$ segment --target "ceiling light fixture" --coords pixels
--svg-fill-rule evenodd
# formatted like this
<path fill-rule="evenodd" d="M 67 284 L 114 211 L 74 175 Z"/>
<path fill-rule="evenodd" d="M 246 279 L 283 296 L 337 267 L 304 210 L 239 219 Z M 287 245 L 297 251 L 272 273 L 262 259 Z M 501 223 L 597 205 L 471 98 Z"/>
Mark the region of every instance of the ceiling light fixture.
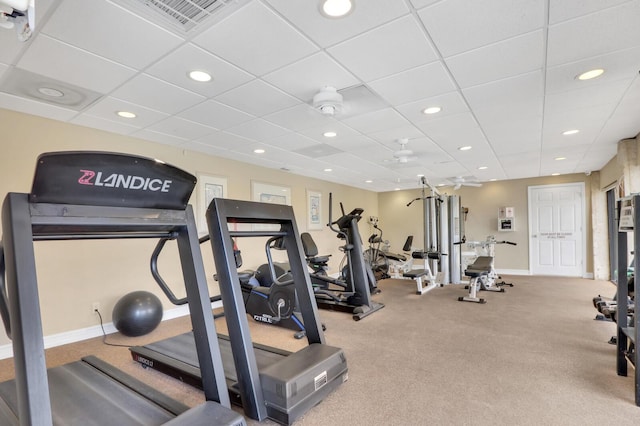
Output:
<path fill-rule="evenodd" d="M 326 17 L 331 18 L 340 18 L 345 16 L 352 12 L 354 8 L 354 0 L 322 0 L 320 3 L 320 10 L 322 14 Z"/>
<path fill-rule="evenodd" d="M 459 147 L 458 150 L 463 151 L 471 150 L 472 148 L 472 146 L 461 146 L 463 147 Z"/>
<path fill-rule="evenodd" d="M 136 118 L 136 114 L 128 111 L 117 111 L 116 114 L 121 117 L 129 119 Z"/>
<path fill-rule="evenodd" d="M 489 180 L 491 181 L 494 182 L 492 181 L 497 181 L 497 179 L 496 178 L 493 178 Z"/>
<path fill-rule="evenodd" d="M 371 183 L 374 181 L 370 180 L 365 180 L 365 183 Z"/>
<path fill-rule="evenodd" d="M 558 161 L 566 160 L 566 157 L 556 157 L 555 160 Z"/>
<path fill-rule="evenodd" d="M 441 111 L 441 107 L 435 106 L 431 107 L 428 107 L 422 110 L 423 114 L 435 114 Z"/>
<path fill-rule="evenodd" d="M 578 79 L 582 81 L 588 80 L 596 78 L 600 76 L 604 73 L 604 69 L 592 69 L 594 70 L 590 70 L 578 75 L 577 78 Z"/>
<path fill-rule="evenodd" d="M 558 176 L 561 174 L 559 173 L 552 173 L 551 176 Z"/>
<path fill-rule="evenodd" d="M 207 82 L 211 81 L 212 78 L 210 74 L 204 71 L 194 70 L 188 73 L 189 78 L 190 78 L 195 81 L 200 82 Z"/>
<path fill-rule="evenodd" d="M 481 166 L 477 168 L 479 169 L 477 170 L 485 170 L 489 168 L 486 166 Z"/>
<path fill-rule="evenodd" d="M 259 149 L 254 149 L 253 152 L 257 154 L 262 154 L 266 152 L 264 151 L 266 150 L 262 149 L 257 148 Z"/>
<path fill-rule="evenodd" d="M 577 129 L 571 129 L 573 130 L 568 130 L 563 132 L 563 133 L 561 134 L 566 136 L 575 134 L 579 133 L 579 130 Z"/>
<path fill-rule="evenodd" d="M 332 131 L 328 131 L 328 132 L 323 133 L 323 136 L 327 138 L 332 138 L 337 136 L 337 133 Z"/>
<path fill-rule="evenodd" d="M 324 172 L 330 172 L 333 170 L 330 168 L 326 168 L 325 167 Z"/>
<path fill-rule="evenodd" d="M 48 87 L 41 87 L 37 89 L 39 93 L 40 93 L 46 96 L 53 97 L 63 97 L 64 93 L 60 90 Z"/>

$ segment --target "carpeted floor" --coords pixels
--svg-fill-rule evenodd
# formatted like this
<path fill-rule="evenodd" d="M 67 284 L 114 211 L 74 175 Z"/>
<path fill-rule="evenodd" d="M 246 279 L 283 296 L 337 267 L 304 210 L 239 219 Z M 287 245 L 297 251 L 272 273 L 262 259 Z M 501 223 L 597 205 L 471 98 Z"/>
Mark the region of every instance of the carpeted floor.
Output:
<path fill-rule="evenodd" d="M 349 380 L 296 423 L 302 425 L 569 425 L 637 424 L 640 420 L 640 408 L 634 405 L 633 369 L 629 369 L 629 377 L 617 377 L 615 365 L 615 346 L 606 343 L 615 332 L 615 324 L 596 321 L 591 299 L 598 294 L 612 296 L 615 288 L 608 282 L 567 278 L 513 276 L 504 278 L 516 285 L 502 293 L 481 293 L 489 301 L 484 305 L 458 302 L 457 297 L 466 293 L 463 287 L 454 285 L 436 289 L 422 296 L 416 295 L 414 281 L 386 280 L 379 284 L 383 292 L 373 298 L 387 307 L 356 323 L 346 314 L 321 310 L 320 315 L 327 328 L 326 343 L 345 349 L 349 368 Z M 145 370 L 132 361 L 127 348 L 104 346 L 99 338 L 47 350 L 47 363 L 52 366 L 75 360 L 86 354 L 96 355 L 189 405 L 199 403 L 203 398 L 199 391 L 154 371 Z M 188 317 L 163 322 L 152 334 L 137 338 L 128 338 L 115 334 L 107 337 L 110 342 L 131 345 L 150 342 L 190 330 Z M 251 323 L 254 341 L 296 351 L 306 342 L 294 340 L 289 330 Z M 0 362 L 0 381 L 13 377 L 11 359 Z M 225 332 L 224 318 L 216 322 L 220 332 Z"/>

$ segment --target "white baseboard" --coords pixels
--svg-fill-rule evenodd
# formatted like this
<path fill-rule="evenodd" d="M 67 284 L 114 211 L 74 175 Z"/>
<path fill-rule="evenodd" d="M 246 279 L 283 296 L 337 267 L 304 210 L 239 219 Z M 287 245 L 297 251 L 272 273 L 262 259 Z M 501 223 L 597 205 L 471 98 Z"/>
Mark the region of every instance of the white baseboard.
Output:
<path fill-rule="evenodd" d="M 45 349 L 101 336 L 103 335 L 100 325 L 90 327 L 51 335 L 44 337 L 44 345 Z M 189 309 L 188 305 L 183 305 L 163 312 L 163 321 L 189 315 Z M 12 344 L 0 345 L 0 359 L 4 359 L 13 357 L 13 351 Z M 103 324 L 105 333 L 109 334 L 118 332 L 112 322 Z M 213 309 L 222 307 L 222 303 L 219 301 L 211 304 Z"/>

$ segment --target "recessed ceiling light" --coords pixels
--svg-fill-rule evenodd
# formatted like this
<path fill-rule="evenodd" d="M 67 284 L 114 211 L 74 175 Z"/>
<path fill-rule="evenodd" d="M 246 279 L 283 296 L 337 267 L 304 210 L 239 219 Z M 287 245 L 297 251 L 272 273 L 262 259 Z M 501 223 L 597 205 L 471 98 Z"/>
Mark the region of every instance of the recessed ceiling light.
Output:
<path fill-rule="evenodd" d="M 571 129 L 573 130 L 568 130 L 563 132 L 562 134 L 565 135 L 571 135 L 579 133 L 579 130 L 577 129 Z"/>
<path fill-rule="evenodd" d="M 496 178 L 493 178 L 489 180 L 491 181 L 494 182 L 492 181 L 497 181 L 497 179 Z"/>
<path fill-rule="evenodd" d="M 211 80 L 212 78 L 210 74 L 204 71 L 195 70 L 189 72 L 188 75 L 192 80 L 199 82 L 207 82 Z"/>
<path fill-rule="evenodd" d="M 332 138 L 337 136 L 337 133 L 335 132 L 330 131 L 323 133 L 323 136 L 328 138 Z"/>
<path fill-rule="evenodd" d="M 253 152 L 257 154 L 262 154 L 266 152 L 264 151 L 266 150 L 262 149 L 257 148 L 259 149 L 254 149 Z"/>
<path fill-rule="evenodd" d="M 330 172 L 333 170 L 330 168 L 326 168 L 325 167 L 324 172 Z"/>
<path fill-rule="evenodd" d="M 370 180 L 365 180 L 365 183 L 371 183 L 374 181 Z"/>
<path fill-rule="evenodd" d="M 423 177 L 426 175 L 422 174 L 417 174 L 417 177 Z"/>
<path fill-rule="evenodd" d="M 121 117 L 124 118 L 131 119 L 136 117 L 136 114 L 128 111 L 117 111 L 116 114 Z"/>
<path fill-rule="evenodd" d="M 423 114 L 433 114 L 437 113 L 441 111 L 441 107 L 435 106 L 431 107 L 428 107 L 423 110 Z"/>
<path fill-rule="evenodd" d="M 401 189 L 399 188 L 394 188 L 394 191 L 398 191 Z"/>
<path fill-rule="evenodd" d="M 463 147 L 459 147 L 458 150 L 463 151 L 471 150 L 472 148 L 472 146 L 461 146 Z"/>
<path fill-rule="evenodd" d="M 338 18 L 343 17 L 347 15 L 354 10 L 354 0 L 322 0 L 320 3 L 320 10 L 322 14 L 326 17 L 333 18 Z"/>
<path fill-rule="evenodd" d="M 560 173 L 552 173 L 551 176 L 556 176 L 560 175 Z"/>
<path fill-rule="evenodd" d="M 578 79 L 584 81 L 584 80 L 588 80 L 599 77 L 600 76 L 604 73 L 604 69 L 594 69 L 585 72 L 577 76 Z"/>
<path fill-rule="evenodd" d="M 485 170 L 489 168 L 486 166 L 481 166 L 477 168 L 479 169 L 477 170 Z"/>
<path fill-rule="evenodd" d="M 566 160 L 566 157 L 556 157 L 555 160 L 558 161 Z"/>
<path fill-rule="evenodd" d="M 64 93 L 60 90 L 48 87 L 41 87 L 37 89 L 39 93 L 51 97 L 63 97 Z"/>

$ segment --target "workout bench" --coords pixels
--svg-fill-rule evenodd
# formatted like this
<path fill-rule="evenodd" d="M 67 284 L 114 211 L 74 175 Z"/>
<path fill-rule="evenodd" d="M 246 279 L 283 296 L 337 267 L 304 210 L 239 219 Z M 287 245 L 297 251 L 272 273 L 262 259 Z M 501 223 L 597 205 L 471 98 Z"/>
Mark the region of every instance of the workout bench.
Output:
<path fill-rule="evenodd" d="M 415 280 L 417 288 L 417 294 L 422 295 L 440 286 L 441 279 L 438 275 L 434 276 L 428 263 L 427 259 L 439 259 L 440 254 L 433 252 L 416 251 L 412 253 L 412 259 L 421 259 L 425 261 L 425 269 L 412 269 L 407 271 L 402 274 L 402 277 Z M 426 280 L 427 285 L 423 286 Z"/>

